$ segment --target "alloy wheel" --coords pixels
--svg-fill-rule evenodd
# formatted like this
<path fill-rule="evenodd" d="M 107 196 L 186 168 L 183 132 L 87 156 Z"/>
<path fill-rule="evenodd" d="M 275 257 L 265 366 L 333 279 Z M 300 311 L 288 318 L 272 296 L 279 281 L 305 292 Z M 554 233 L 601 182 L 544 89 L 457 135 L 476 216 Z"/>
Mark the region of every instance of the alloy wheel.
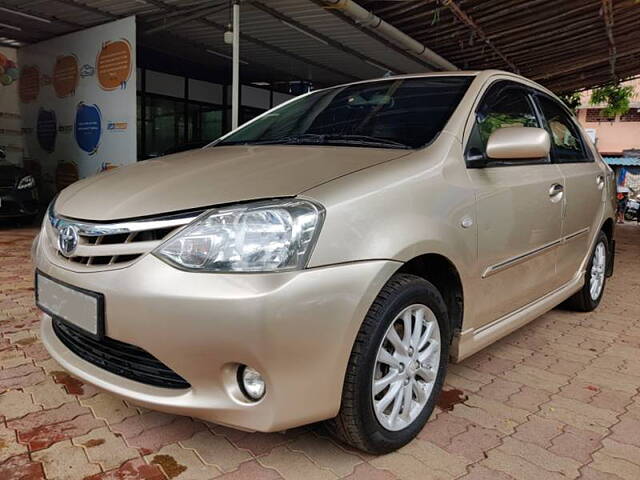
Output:
<path fill-rule="evenodd" d="M 407 427 L 420 415 L 428 401 L 434 387 L 440 363 L 441 349 L 440 329 L 437 318 L 431 309 L 421 304 L 414 304 L 401 311 L 393 320 L 387 330 L 378 349 L 373 375 L 372 390 L 373 407 L 377 419 L 384 428 L 391 431 L 398 431 Z"/>
<path fill-rule="evenodd" d="M 590 293 L 592 300 L 596 301 L 599 297 L 603 288 L 605 279 L 606 261 L 606 248 L 603 242 L 599 242 L 596 246 L 594 253 L 590 275 Z"/>

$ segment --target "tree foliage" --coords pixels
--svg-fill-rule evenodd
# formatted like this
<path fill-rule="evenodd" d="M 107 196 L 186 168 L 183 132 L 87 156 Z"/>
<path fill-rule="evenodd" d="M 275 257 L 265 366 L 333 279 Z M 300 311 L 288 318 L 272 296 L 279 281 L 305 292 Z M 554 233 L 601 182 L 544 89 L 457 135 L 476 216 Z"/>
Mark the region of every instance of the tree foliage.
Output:
<path fill-rule="evenodd" d="M 602 114 L 607 117 L 613 117 L 626 114 L 630 108 L 630 101 L 634 94 L 634 90 L 632 86 L 628 85 L 625 86 L 618 83 L 615 83 L 596 88 L 592 92 L 590 101 L 592 105 L 605 104 Z"/>
<path fill-rule="evenodd" d="M 572 93 L 567 93 L 559 96 L 559 97 L 571 111 L 575 114 L 577 114 L 577 111 L 581 104 L 581 100 L 580 95 L 577 91 Z"/>

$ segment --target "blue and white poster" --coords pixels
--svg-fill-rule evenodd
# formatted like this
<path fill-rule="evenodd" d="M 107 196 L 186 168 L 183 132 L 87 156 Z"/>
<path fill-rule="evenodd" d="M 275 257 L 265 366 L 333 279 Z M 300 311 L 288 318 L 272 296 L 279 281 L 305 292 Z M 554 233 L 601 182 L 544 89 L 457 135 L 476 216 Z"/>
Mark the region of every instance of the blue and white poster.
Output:
<path fill-rule="evenodd" d="M 135 162 L 137 158 L 136 133 L 136 46 L 135 17 L 130 17 L 21 48 L 18 54 L 21 84 L 20 99 L 26 163 L 37 164 L 44 197 L 50 197 L 76 180 L 94 175 L 104 170 Z"/>
<path fill-rule="evenodd" d="M 102 123 L 100 109 L 97 105 L 88 105 L 80 102 L 77 107 L 74 125 L 74 135 L 79 148 L 93 156 L 97 151 L 102 134 Z"/>

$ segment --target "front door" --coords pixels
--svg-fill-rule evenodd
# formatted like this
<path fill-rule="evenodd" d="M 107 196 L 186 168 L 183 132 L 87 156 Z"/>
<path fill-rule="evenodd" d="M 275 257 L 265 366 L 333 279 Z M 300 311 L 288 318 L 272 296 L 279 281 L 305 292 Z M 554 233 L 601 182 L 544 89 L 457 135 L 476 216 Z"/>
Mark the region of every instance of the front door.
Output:
<path fill-rule="evenodd" d="M 565 179 L 565 209 L 563 221 L 563 234 L 564 241 L 559 253 L 558 276 L 564 284 L 569 281 L 579 273 L 581 265 L 590 252 L 591 242 L 600 227 L 606 192 L 605 173 L 586 144 L 576 124 L 566 110 L 555 99 L 539 94 L 536 99 L 545 119 L 546 127 L 552 138 L 552 159 L 559 167 Z"/>
<path fill-rule="evenodd" d="M 538 299 L 559 286 L 556 276 L 556 264 L 561 238 L 563 203 L 563 176 L 558 165 L 552 164 L 549 157 L 530 162 L 489 162 L 485 168 L 468 168 L 468 174 L 476 190 L 477 206 L 478 255 L 478 280 L 480 297 L 475 314 L 475 327 L 491 322 Z M 512 126 L 541 127 L 540 121 L 533 107 L 533 100 L 525 87 L 506 81 L 499 81 L 490 87 L 477 109 L 475 123 L 466 149 L 467 155 L 484 154 L 487 139 L 495 129 Z"/>

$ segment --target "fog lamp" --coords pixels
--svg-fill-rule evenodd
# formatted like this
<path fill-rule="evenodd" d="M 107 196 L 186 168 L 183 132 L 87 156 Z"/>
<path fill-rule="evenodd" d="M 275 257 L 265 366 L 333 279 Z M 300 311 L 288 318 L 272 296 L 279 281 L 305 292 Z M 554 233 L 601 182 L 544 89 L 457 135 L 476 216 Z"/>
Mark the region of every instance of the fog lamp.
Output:
<path fill-rule="evenodd" d="M 254 401 L 260 400 L 265 395 L 266 388 L 264 380 L 258 371 L 248 366 L 244 366 L 240 368 L 239 375 L 239 383 L 244 394 L 250 399 Z"/>

